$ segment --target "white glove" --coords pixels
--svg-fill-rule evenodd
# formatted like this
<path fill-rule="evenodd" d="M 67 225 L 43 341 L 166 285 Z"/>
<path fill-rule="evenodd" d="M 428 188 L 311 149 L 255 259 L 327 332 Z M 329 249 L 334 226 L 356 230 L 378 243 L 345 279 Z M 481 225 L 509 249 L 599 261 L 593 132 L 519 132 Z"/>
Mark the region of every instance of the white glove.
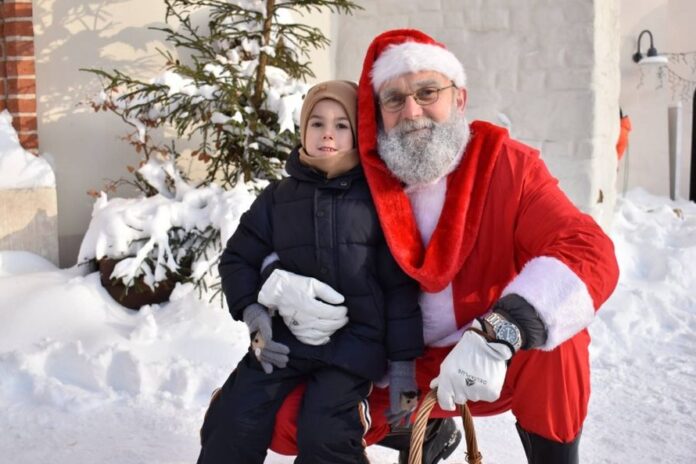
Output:
<path fill-rule="evenodd" d="M 289 329 L 301 342 L 312 345 L 322 345 L 328 343 L 332 334 L 345 325 L 348 321 L 346 306 L 334 306 L 344 302 L 344 297 L 329 286 L 313 278 L 298 275 L 279 269 L 275 269 L 262 287 L 257 301 L 271 309 L 277 309 Z"/>
<path fill-rule="evenodd" d="M 513 353 L 508 345 L 500 342 L 488 341 L 480 334 L 472 330 L 466 330 L 459 341 L 441 364 L 439 376 L 432 380 L 430 387 L 437 388 L 438 403 L 442 409 L 451 411 L 455 409 L 456 404 L 463 404 L 467 401 L 483 401 L 492 402 L 499 398 L 505 377 L 507 366 L 506 361 L 510 359 Z M 476 319 L 471 327 L 481 330 L 481 325 Z"/>

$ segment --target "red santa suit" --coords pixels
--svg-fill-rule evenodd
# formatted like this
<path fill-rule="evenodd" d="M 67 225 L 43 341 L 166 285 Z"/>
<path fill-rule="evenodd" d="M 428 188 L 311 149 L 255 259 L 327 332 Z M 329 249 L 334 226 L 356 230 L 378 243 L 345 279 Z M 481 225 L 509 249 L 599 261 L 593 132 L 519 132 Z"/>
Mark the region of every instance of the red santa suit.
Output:
<path fill-rule="evenodd" d="M 378 36 L 368 50 L 359 86 L 359 144 L 361 159 L 390 249 L 404 271 L 420 282 L 426 354 L 416 362 L 417 381 L 422 392 L 428 391 L 431 380 L 438 375 L 441 362 L 474 318 L 484 315 L 502 295 L 519 294 L 535 308 L 547 329 L 547 343 L 537 349 L 519 351 L 510 362 L 500 397 L 497 401 L 468 403 L 473 415 L 491 415 L 511 410 L 523 429 L 555 441 L 569 442 L 577 435 L 585 418 L 590 391 L 588 344 L 590 339 L 587 328 L 597 310 L 614 289 L 619 275 L 612 242 L 592 219 L 579 211 L 567 198 L 534 149 L 509 138 L 505 130 L 485 122 L 472 122 L 470 142 L 450 173 L 429 185 L 406 188 L 391 174 L 378 154 L 373 64 L 380 55 L 404 44 L 442 47 L 426 35 L 414 30 L 395 30 Z M 272 449 L 285 454 L 294 454 L 294 419 L 302 397 L 299 390 L 288 398 L 278 416 Z M 371 427 L 365 438 L 368 444 L 378 442 L 389 430 L 383 413 L 389 408 L 388 390 L 376 388 L 370 396 Z M 428 62 L 432 49 L 426 49 L 426 54 L 410 63 L 390 62 L 386 71 L 403 75 L 402 65 L 409 71 L 438 70 L 456 82 L 462 78 L 443 64 Z M 435 408 L 432 417 L 454 416 L 458 413 Z"/>

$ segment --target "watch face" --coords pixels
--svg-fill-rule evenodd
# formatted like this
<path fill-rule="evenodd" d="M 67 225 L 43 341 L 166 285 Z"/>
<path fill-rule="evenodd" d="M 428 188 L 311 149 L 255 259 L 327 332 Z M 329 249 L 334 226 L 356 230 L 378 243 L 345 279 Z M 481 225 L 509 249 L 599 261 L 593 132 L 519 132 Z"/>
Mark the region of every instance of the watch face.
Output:
<path fill-rule="evenodd" d="M 496 337 L 509 343 L 515 347 L 519 342 L 519 337 L 518 333 L 516 329 L 512 324 L 507 323 L 505 324 L 501 324 L 496 331 Z"/>

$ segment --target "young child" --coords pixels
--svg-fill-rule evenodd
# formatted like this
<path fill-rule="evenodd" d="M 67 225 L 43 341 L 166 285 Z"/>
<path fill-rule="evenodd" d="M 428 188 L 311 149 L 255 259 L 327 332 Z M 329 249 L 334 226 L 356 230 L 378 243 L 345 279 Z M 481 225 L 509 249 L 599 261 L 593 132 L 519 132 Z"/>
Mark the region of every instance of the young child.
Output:
<path fill-rule="evenodd" d="M 262 463 L 270 444 L 276 413 L 286 396 L 300 384 L 306 385 L 297 426 L 298 463 L 367 463 L 363 435 L 370 426 L 366 399 L 374 382 L 384 377 L 389 359 L 389 379 L 395 393 L 390 412 L 402 419 L 399 393 L 416 392 L 414 359 L 423 353 L 422 321 L 418 301 L 418 286 L 400 270 L 387 248 L 356 151 L 356 84 L 346 81 L 327 81 L 311 88 L 304 101 L 301 114 L 301 146 L 291 154 L 285 168 L 290 176 L 268 186 L 241 218 L 239 227 L 228 242 L 219 267 L 224 292 L 232 317 L 247 323 L 253 339 L 260 343 L 249 350 L 211 403 L 201 431 L 202 447 L 198 463 Z M 275 253 L 279 259 L 273 265 L 286 271 L 316 278 L 345 296 L 346 325 L 318 344 L 305 343 L 294 336 L 282 318 L 256 302 L 263 280 L 260 270 L 265 259 Z"/>

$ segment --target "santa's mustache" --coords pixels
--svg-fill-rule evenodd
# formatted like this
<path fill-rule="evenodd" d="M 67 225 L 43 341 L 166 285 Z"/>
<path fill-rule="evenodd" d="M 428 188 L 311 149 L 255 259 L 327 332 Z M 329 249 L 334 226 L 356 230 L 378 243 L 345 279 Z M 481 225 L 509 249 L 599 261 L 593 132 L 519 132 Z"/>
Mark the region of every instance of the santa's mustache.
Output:
<path fill-rule="evenodd" d="M 463 115 L 453 112 L 448 120 L 437 122 L 424 116 L 413 120 L 403 120 L 386 134 L 383 128 L 379 129 L 377 138 L 379 154 L 392 174 L 408 186 L 429 184 L 446 175 L 456 166 L 463 152 L 469 137 L 469 131 L 467 122 Z"/>
<path fill-rule="evenodd" d="M 394 132 L 398 135 L 406 135 L 412 132 L 423 129 L 430 129 L 434 127 L 435 123 L 432 119 L 425 117 L 420 118 L 411 120 L 404 120 L 394 127 L 390 132 Z"/>

